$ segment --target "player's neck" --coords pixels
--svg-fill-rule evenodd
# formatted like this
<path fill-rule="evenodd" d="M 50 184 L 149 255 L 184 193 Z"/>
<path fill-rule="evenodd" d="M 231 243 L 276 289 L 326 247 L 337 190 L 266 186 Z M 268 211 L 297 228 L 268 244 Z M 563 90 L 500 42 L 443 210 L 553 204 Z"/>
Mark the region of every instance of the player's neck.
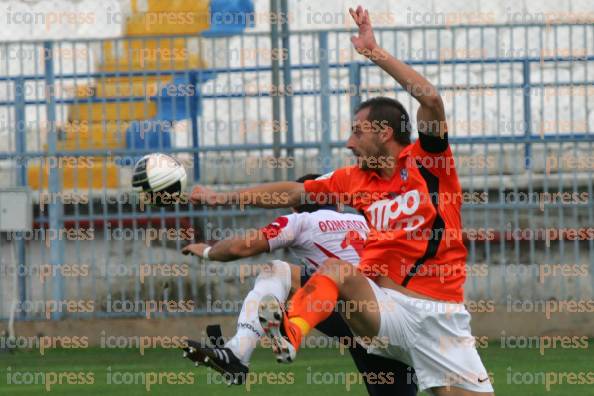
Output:
<path fill-rule="evenodd" d="M 380 178 L 386 180 L 390 180 L 392 177 L 394 173 L 395 169 L 394 167 L 383 167 L 374 170 Z"/>
<path fill-rule="evenodd" d="M 386 159 L 385 164 L 387 165 L 378 167 L 375 171 L 379 177 L 385 180 L 391 180 L 396 170 L 397 166 L 397 160 L 400 154 L 405 147 L 396 143 L 389 147 L 387 151 L 384 155 Z"/>

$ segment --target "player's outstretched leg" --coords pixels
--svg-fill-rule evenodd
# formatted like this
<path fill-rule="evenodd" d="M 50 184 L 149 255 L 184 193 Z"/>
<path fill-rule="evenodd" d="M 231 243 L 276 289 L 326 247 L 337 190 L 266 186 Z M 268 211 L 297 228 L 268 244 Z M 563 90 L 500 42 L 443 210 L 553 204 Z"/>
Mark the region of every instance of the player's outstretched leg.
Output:
<path fill-rule="evenodd" d="M 266 335 L 270 338 L 277 361 L 287 363 L 294 360 L 302 338 L 306 334 L 318 324 L 327 319 L 336 308 L 339 297 L 347 296 L 347 300 L 360 303 L 366 305 L 377 301 L 367 279 L 350 263 L 335 259 L 329 259 L 320 268 L 307 282 L 303 287 L 296 292 L 287 305 L 287 312 L 282 307 L 280 301 L 272 296 L 263 297 L 259 309 L 260 322 Z M 365 310 L 355 309 L 351 310 L 347 309 L 349 325 L 359 336 L 376 337 L 379 327 L 379 313 L 375 310 Z M 344 304 L 339 311 L 344 311 Z"/>
<path fill-rule="evenodd" d="M 281 260 L 272 260 L 264 266 L 261 267 L 253 288 L 248 294 L 244 300 L 238 320 L 237 325 L 237 333 L 224 345 L 228 348 L 247 366 L 260 338 L 264 333 L 258 318 L 258 306 L 262 297 L 266 295 L 272 295 L 280 301 L 285 302 L 289 295 L 291 288 L 291 265 Z"/>
<path fill-rule="evenodd" d="M 269 294 L 284 302 L 288 297 L 291 287 L 291 272 L 293 266 L 280 260 L 273 260 L 262 267 L 257 277 L 253 288 L 247 295 L 243 302 L 240 314 L 238 318 L 236 334 L 225 344 L 215 342 L 211 347 L 195 341 L 188 342 L 188 347 L 184 349 L 184 356 L 197 363 L 206 365 L 220 372 L 228 379 L 227 383 L 241 384 L 249 370 L 249 364 L 251 356 L 256 347 L 260 337 L 264 334 L 263 330 L 258 319 L 258 305 L 262 296 Z"/>

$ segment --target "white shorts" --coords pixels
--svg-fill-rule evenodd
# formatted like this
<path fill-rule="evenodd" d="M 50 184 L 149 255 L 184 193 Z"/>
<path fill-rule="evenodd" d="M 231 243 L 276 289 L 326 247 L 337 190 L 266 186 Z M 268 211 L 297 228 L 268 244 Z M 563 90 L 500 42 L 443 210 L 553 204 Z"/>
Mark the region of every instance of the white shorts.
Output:
<path fill-rule="evenodd" d="M 370 353 L 401 361 L 413 367 L 415 371 L 420 391 L 439 386 L 454 386 L 477 392 L 494 392 L 486 370 L 482 363 L 475 346 L 475 340 L 470 331 L 470 315 L 462 304 L 433 301 L 411 297 L 391 289 L 379 287 L 376 283 L 368 279 L 378 302 L 380 317 L 380 329 L 377 339 L 367 348 Z"/>

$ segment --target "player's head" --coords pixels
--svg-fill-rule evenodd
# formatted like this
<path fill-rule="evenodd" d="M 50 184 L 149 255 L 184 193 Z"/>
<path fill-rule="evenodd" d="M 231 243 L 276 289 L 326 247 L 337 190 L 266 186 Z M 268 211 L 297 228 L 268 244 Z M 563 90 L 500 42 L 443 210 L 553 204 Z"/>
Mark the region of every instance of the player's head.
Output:
<path fill-rule="evenodd" d="M 294 211 L 298 213 L 307 212 L 311 213 L 322 209 L 333 210 L 337 210 L 336 206 L 332 205 L 326 205 L 310 204 L 306 203 L 293 208 Z M 307 174 L 295 180 L 300 183 L 304 183 L 307 180 L 314 180 L 321 176 L 320 174 Z"/>
<path fill-rule="evenodd" d="M 389 156 L 395 147 L 403 147 L 410 144 L 411 130 L 409 115 L 401 103 L 395 99 L 384 97 L 376 97 L 361 103 L 355 110 L 354 120 L 352 126 L 352 132 L 347 142 L 347 146 L 357 158 L 358 166 L 363 170 L 376 169 L 384 162 L 379 158 Z"/>

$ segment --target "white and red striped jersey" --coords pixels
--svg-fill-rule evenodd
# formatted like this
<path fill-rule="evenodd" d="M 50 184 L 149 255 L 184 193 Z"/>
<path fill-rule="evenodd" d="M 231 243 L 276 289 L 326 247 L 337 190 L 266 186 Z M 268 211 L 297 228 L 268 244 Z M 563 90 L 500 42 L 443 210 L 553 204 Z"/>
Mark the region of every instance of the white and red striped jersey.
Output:
<path fill-rule="evenodd" d="M 279 217 L 269 224 L 261 229 L 269 243 L 270 251 L 286 247 L 306 264 L 317 267 L 329 258 L 337 258 L 358 265 L 365 240 L 369 231 L 365 218 L 361 215 L 339 212 L 324 209 L 313 212 L 295 213 Z"/>

